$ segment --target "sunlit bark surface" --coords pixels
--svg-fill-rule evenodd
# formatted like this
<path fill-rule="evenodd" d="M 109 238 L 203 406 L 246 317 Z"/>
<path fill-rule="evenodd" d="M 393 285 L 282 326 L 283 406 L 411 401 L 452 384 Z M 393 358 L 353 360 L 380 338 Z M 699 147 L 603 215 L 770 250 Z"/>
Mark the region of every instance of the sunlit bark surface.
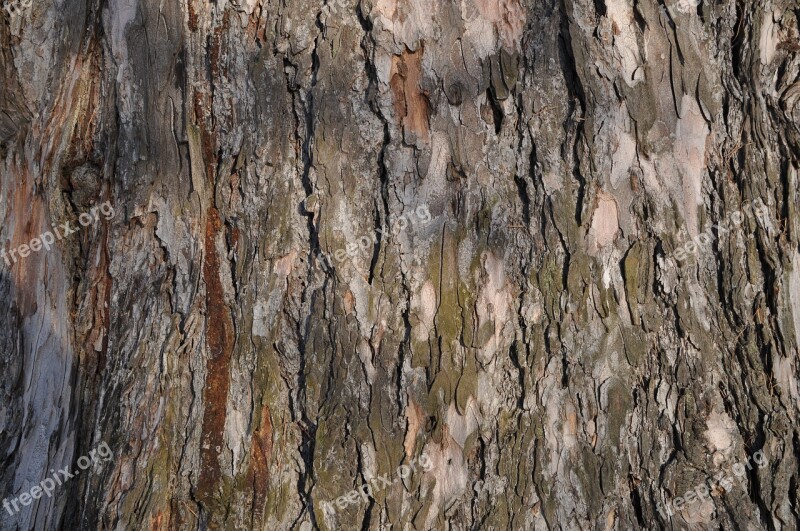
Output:
<path fill-rule="evenodd" d="M 0 245 L 18 254 L 0 261 L 0 496 L 13 500 L 106 442 L 114 456 L 15 510 L 0 509 L 1 529 L 510 529 L 796 529 L 798 525 L 800 278 L 798 170 L 800 163 L 800 50 L 797 0 L 431 0 L 163 0 L 19 0 L 0 15 Z M 19 248 L 64 222 L 80 230 L 22 258 Z M 692 500 L 684 494 L 721 475 L 737 477 Z M 115 211 L 81 226 L 79 216 L 107 202 Z"/>

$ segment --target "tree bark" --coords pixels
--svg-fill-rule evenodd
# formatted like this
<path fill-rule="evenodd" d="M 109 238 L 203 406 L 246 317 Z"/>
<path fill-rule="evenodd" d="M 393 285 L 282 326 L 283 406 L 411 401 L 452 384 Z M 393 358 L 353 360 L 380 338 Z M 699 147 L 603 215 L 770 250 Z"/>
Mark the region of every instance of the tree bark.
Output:
<path fill-rule="evenodd" d="M 41 251 L 0 263 L 0 456 L 0 494 L 14 499 L 106 442 L 114 455 L 15 512 L 1 510 L 1 529 L 796 529 L 800 521 L 799 476 L 800 201 L 800 50 L 797 0 L 716 2 L 687 0 L 254 0 L 222 1 L 18 0 L 0 21 L 0 244 L 8 251 L 105 203 L 115 209 Z M 683 494 L 746 463 L 742 477 L 692 501 Z"/>

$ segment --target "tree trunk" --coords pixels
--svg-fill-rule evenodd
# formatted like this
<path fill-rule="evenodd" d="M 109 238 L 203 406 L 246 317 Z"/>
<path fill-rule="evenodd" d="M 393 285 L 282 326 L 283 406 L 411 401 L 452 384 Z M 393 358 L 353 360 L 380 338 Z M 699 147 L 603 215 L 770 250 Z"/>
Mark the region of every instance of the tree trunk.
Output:
<path fill-rule="evenodd" d="M 0 510 L 1 529 L 796 529 L 800 520 L 799 471 L 800 219 L 800 51 L 797 0 L 657 0 L 252 0 L 224 1 L 14 0 L 0 22 L 0 241 L 7 253 L 0 265 L 0 449 L 0 495 L 19 504 Z M 33 239 L 66 222 L 78 231 L 34 253 Z M 82 471 L 38 498 L 32 489 L 61 469 Z M 105 443 L 114 456 L 96 458 Z"/>

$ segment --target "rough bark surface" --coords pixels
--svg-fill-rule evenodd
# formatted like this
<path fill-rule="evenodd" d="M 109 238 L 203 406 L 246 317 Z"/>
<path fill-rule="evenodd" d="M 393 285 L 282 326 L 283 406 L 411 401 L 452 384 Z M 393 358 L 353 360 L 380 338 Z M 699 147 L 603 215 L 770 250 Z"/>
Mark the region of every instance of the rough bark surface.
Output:
<path fill-rule="evenodd" d="M 0 510 L 1 529 L 797 529 L 800 518 L 798 352 L 800 341 L 800 51 L 797 0 L 501 0 L 165 0 L 42 0 L 0 17 L 0 243 L 9 250 L 107 200 L 117 211 L 40 253 L 0 266 L 0 495 L 15 497 L 106 441 L 115 455 L 100 471 L 82 474 L 13 515 Z M 656 508 L 761 450 L 768 464 L 748 470 L 739 488 L 723 489 L 671 516 Z M 335 501 L 353 489 L 387 474 L 392 483 L 340 509 Z M 396 469 L 425 455 L 433 467 L 397 481 Z M 687 260 L 675 258 L 686 243 L 710 230 L 713 237 Z M 727 231 L 709 228 L 734 216 L 742 218 Z"/>

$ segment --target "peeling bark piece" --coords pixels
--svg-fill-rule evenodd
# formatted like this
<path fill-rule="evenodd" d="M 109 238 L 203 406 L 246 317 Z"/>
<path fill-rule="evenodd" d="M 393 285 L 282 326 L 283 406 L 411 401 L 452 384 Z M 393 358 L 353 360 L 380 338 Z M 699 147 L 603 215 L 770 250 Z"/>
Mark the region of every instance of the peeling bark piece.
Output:
<path fill-rule="evenodd" d="M 409 144 L 428 143 L 430 139 L 430 127 L 429 123 L 430 107 L 428 96 L 421 90 L 422 66 L 422 60 L 425 47 L 421 46 L 414 52 L 408 50 L 392 58 L 391 84 L 394 100 L 394 111 L 395 117 L 403 129 L 405 141 Z"/>

